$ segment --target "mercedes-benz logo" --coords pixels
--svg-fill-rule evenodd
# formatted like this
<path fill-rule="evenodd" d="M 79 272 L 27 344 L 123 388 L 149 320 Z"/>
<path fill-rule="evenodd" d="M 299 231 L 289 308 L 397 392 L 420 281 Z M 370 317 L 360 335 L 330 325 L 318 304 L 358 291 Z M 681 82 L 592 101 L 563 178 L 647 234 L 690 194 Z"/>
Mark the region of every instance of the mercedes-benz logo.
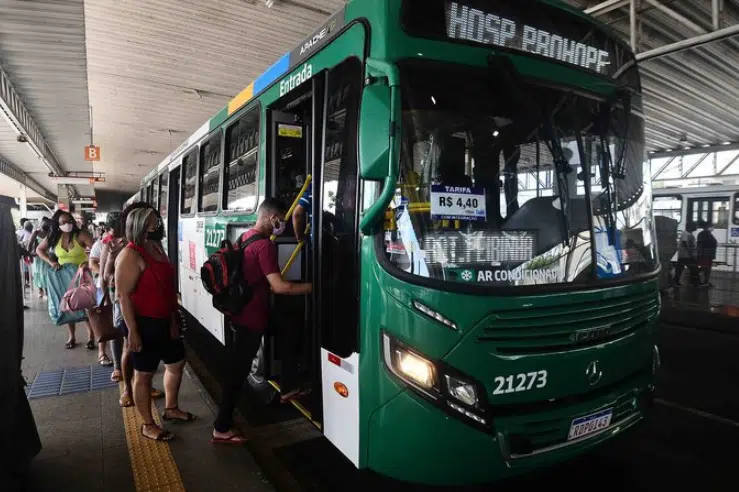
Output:
<path fill-rule="evenodd" d="M 597 384 L 601 379 L 603 374 L 600 368 L 599 364 L 600 363 L 596 360 L 589 363 L 586 369 L 585 374 L 590 385 L 592 386 Z"/>

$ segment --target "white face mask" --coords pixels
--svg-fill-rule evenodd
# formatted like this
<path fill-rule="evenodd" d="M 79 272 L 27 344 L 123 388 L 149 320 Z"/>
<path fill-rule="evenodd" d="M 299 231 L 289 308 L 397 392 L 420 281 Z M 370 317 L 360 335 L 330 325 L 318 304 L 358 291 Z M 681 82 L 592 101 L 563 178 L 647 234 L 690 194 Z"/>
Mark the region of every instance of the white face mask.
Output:
<path fill-rule="evenodd" d="M 59 227 L 61 231 L 67 233 L 72 232 L 74 227 L 73 224 L 64 224 Z"/>

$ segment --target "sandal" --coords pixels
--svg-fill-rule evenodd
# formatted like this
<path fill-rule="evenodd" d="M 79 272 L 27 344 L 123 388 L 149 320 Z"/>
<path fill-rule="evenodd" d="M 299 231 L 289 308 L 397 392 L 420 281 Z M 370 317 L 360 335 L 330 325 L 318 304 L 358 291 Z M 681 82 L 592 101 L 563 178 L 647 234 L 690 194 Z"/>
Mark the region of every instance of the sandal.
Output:
<path fill-rule="evenodd" d="M 113 361 L 111 361 L 108 357 L 106 353 L 98 358 L 99 364 L 102 366 L 109 367 L 113 365 Z"/>
<path fill-rule="evenodd" d="M 112 382 L 117 382 L 115 383 L 122 381 L 122 373 L 120 369 L 115 369 L 112 373 L 110 378 Z"/>
<path fill-rule="evenodd" d="M 155 422 L 150 424 L 142 424 L 141 429 L 141 435 L 149 439 L 157 441 L 168 441 L 173 439 L 174 435 L 170 432 L 166 430 L 160 428 L 161 432 L 155 437 L 150 437 L 144 433 L 144 428 L 152 426 L 159 427 Z"/>
<path fill-rule="evenodd" d="M 213 444 L 242 444 L 247 443 L 249 439 L 241 433 L 237 433 L 227 438 L 221 438 L 213 436 L 210 442 Z"/>
<path fill-rule="evenodd" d="M 67 349 L 71 349 L 75 348 L 76 344 L 76 341 L 74 340 L 70 340 L 66 342 L 65 347 Z"/>
<path fill-rule="evenodd" d="M 166 421 L 180 421 L 187 422 L 192 421 L 196 419 L 195 415 L 189 412 L 183 412 L 185 416 L 184 418 L 180 417 L 170 417 L 167 412 L 171 410 L 179 410 L 179 407 L 172 407 L 170 408 L 165 408 L 165 410 L 162 414 L 162 419 Z"/>
<path fill-rule="evenodd" d="M 125 393 L 127 394 L 122 395 L 119 401 L 119 405 L 124 408 L 132 407 L 135 405 L 132 398 L 129 394 Z"/>
<path fill-rule="evenodd" d="M 95 344 L 93 340 L 89 340 L 86 345 L 86 348 L 89 350 L 94 350 L 95 348 Z"/>
<path fill-rule="evenodd" d="M 151 398 L 155 399 L 160 398 L 165 395 L 164 394 L 162 391 L 155 388 L 152 388 L 151 393 Z"/>

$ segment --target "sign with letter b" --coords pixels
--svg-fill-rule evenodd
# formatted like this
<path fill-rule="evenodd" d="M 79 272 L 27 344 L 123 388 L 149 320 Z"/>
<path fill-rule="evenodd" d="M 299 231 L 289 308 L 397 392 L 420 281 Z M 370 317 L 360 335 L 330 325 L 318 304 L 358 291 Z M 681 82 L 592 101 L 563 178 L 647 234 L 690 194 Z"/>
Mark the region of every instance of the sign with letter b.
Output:
<path fill-rule="evenodd" d="M 98 146 L 91 145 L 85 147 L 85 161 L 100 161 L 100 147 Z"/>

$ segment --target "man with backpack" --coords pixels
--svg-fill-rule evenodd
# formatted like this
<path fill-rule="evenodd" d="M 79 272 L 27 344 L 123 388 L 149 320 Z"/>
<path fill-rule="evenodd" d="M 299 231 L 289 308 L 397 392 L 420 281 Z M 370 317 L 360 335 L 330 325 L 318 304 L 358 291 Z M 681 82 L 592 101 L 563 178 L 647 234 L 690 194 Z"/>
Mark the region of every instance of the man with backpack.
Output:
<path fill-rule="evenodd" d="M 242 388 L 269 322 L 269 293 L 289 295 L 306 295 L 312 292 L 312 285 L 308 283 L 296 283 L 285 281 L 280 272 L 277 247 L 270 239 L 271 234 L 279 235 L 283 233 L 286 225 L 285 218 L 286 208 L 282 202 L 275 198 L 266 198 L 259 207 L 256 225 L 241 237 L 238 247 L 244 253 L 241 267 L 243 279 L 243 288 L 248 291 L 244 296 L 248 300 L 239 312 L 230 316 L 230 331 L 232 339 L 228 349 L 226 374 L 221 386 L 222 396 L 218 414 L 214 424 L 212 443 L 243 444 L 247 439 L 243 434 L 233 428 L 233 414 Z"/>

